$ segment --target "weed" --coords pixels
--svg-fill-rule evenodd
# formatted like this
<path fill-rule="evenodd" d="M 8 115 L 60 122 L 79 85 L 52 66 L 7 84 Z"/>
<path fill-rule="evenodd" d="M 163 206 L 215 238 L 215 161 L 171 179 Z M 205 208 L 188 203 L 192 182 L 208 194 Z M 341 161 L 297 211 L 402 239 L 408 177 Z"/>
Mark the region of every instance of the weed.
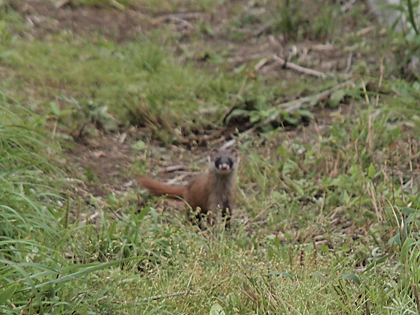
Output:
<path fill-rule="evenodd" d="M 302 25 L 301 10 L 301 5 L 302 1 L 296 1 L 282 0 L 278 5 L 276 12 L 280 16 L 276 16 L 276 25 L 279 30 L 283 33 L 286 39 L 296 40 L 298 37 L 300 29 Z"/>

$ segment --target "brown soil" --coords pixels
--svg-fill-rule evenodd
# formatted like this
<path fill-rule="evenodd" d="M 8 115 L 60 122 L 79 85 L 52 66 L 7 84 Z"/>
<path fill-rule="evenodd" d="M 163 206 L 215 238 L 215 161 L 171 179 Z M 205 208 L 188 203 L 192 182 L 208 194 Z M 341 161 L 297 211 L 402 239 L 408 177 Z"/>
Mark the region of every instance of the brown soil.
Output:
<path fill-rule="evenodd" d="M 111 190 L 118 193 L 121 193 L 134 184 L 128 175 L 130 170 L 130 165 L 135 163 L 135 157 L 131 151 L 129 141 L 122 142 L 124 135 L 109 134 L 89 139 L 89 143 L 76 143 L 72 149 L 68 149 L 64 151 L 65 156 L 70 164 L 79 166 L 78 173 L 83 174 L 84 181 L 88 192 L 96 196 L 105 196 Z"/>
<path fill-rule="evenodd" d="M 57 8 L 52 2 L 43 0 L 35 0 L 23 1 L 17 0 L 12 2 L 12 6 L 21 13 L 32 27 L 31 33 L 38 37 L 46 36 L 51 33 L 56 33 L 65 30 L 69 30 L 76 34 L 85 35 L 90 35 L 93 33 L 102 34 L 104 37 L 118 42 L 131 39 L 139 32 L 142 32 L 142 25 L 147 17 L 140 12 L 132 10 L 121 11 L 110 8 L 99 8 L 72 4 L 70 1 L 61 7 Z"/>

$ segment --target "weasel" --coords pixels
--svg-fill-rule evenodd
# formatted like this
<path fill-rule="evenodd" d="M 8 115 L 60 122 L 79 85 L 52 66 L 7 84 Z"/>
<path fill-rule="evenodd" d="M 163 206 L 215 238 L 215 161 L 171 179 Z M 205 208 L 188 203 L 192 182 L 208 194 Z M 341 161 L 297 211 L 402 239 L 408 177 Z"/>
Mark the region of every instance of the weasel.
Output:
<path fill-rule="evenodd" d="M 196 215 L 197 220 L 201 223 L 203 214 L 207 216 L 207 221 L 209 225 L 213 225 L 216 221 L 218 208 L 222 209 L 222 216 L 226 221 L 226 227 L 230 229 L 230 222 L 232 211 L 236 198 L 236 177 L 239 161 L 240 161 L 238 153 L 234 148 L 224 149 L 214 149 L 208 157 L 209 170 L 207 174 L 200 175 L 190 180 L 186 186 L 171 186 L 156 181 L 146 176 L 140 176 L 139 181 L 140 185 L 145 188 L 152 194 L 158 196 L 165 195 L 169 198 L 173 198 L 177 196 L 183 198 L 190 206 L 193 211 L 196 211 L 198 207 L 200 208 Z M 191 215 L 188 215 L 189 220 Z"/>

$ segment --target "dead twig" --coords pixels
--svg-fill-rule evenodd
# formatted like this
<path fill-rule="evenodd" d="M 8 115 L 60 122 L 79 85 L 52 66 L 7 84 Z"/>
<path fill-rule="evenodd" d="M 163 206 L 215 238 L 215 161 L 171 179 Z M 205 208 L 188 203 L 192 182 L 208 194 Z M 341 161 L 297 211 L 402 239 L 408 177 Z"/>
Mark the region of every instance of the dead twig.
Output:
<path fill-rule="evenodd" d="M 169 166 L 164 168 L 160 170 L 159 169 L 159 173 L 168 173 L 183 170 L 187 170 L 187 167 L 184 165 L 172 165 L 174 166 Z"/>
<path fill-rule="evenodd" d="M 350 53 L 347 58 L 346 61 L 346 65 L 344 71 L 344 73 L 350 73 L 352 64 L 353 53 Z"/>
<path fill-rule="evenodd" d="M 185 180 L 183 179 L 189 175 L 191 174 L 189 173 L 185 173 L 187 174 L 183 174 L 174 178 L 170 180 L 165 184 L 170 185 L 174 185 L 172 184 Z"/>
<path fill-rule="evenodd" d="M 245 62 L 254 61 L 254 60 L 266 57 L 266 53 L 256 53 L 256 54 L 245 56 L 236 57 L 230 58 L 229 57 L 228 62 L 236 66 L 237 66 Z"/>
<path fill-rule="evenodd" d="M 276 55 L 273 55 L 272 58 L 276 61 L 280 63 L 283 67 L 299 72 L 304 74 L 322 78 L 326 78 L 326 74 L 318 71 L 302 67 L 293 63 L 287 61 L 281 58 Z"/>
<path fill-rule="evenodd" d="M 87 225 L 94 221 L 100 214 L 99 211 L 95 211 L 95 213 L 94 214 L 90 216 L 87 213 L 85 220 L 85 224 Z"/>
<path fill-rule="evenodd" d="M 375 107 L 378 107 L 379 103 L 379 96 L 382 83 L 384 71 L 384 62 L 383 64 L 384 59 L 382 56 L 380 66 L 380 76 L 378 86 L 378 90 L 377 94 Z M 410 160 L 411 162 L 411 159 Z"/>
<path fill-rule="evenodd" d="M 349 11 L 353 5 L 358 0 L 351 0 L 349 1 L 341 7 L 341 10 L 343 13 Z"/>
<path fill-rule="evenodd" d="M 247 292 L 245 289 L 241 288 L 241 290 L 251 301 L 257 305 L 258 308 L 260 305 L 258 298 L 256 297 L 254 293 Z M 248 289 L 250 289 L 249 287 Z"/>
<path fill-rule="evenodd" d="M 225 143 L 221 148 L 222 150 L 225 149 L 229 148 L 235 144 L 237 140 L 233 139 L 226 142 Z M 255 126 L 245 131 L 239 135 L 239 138 L 241 138 L 252 133 L 256 128 Z"/>
<path fill-rule="evenodd" d="M 166 23 L 171 22 L 176 24 L 183 28 L 188 29 L 193 29 L 193 25 L 189 22 L 187 20 L 199 19 L 201 15 L 200 13 L 196 13 L 192 12 L 193 13 L 188 13 L 172 14 L 164 15 L 155 19 L 152 21 L 152 25 L 159 25 L 163 23 Z"/>
<path fill-rule="evenodd" d="M 71 0 L 64 0 L 60 1 L 55 4 L 55 8 L 58 9 L 59 9 L 71 3 Z"/>
<path fill-rule="evenodd" d="M 118 10 L 123 11 L 125 10 L 125 6 L 115 0 L 111 0 L 111 5 Z"/>
<path fill-rule="evenodd" d="M 70 301 L 70 304 L 72 302 L 79 296 L 86 293 L 87 292 L 80 292 L 76 294 Z"/>
<path fill-rule="evenodd" d="M 221 128 L 216 130 L 210 134 L 204 135 L 191 134 L 186 137 L 180 138 L 180 141 L 185 144 L 189 144 L 194 141 L 199 145 L 205 144 L 207 142 L 217 139 L 221 138 L 223 135 L 224 130 Z"/>
<path fill-rule="evenodd" d="M 262 59 L 258 62 L 255 64 L 254 69 L 256 71 L 257 71 L 267 64 L 268 61 L 269 63 L 270 59 L 271 58 L 264 58 Z"/>
<path fill-rule="evenodd" d="M 49 115 L 46 117 L 55 117 L 54 122 L 54 124 L 52 134 L 52 139 L 54 139 L 56 134 L 58 123 L 59 118 L 57 116 Z"/>
<path fill-rule="evenodd" d="M 158 17 L 153 20 L 153 22 L 158 23 L 167 22 L 173 20 L 174 18 L 177 19 L 190 20 L 199 19 L 201 18 L 203 14 L 200 12 L 183 12 L 185 13 L 170 14 L 166 14 Z"/>
<path fill-rule="evenodd" d="M 305 109 L 313 108 L 321 101 L 325 99 L 335 92 L 345 87 L 352 85 L 354 82 L 353 80 L 349 80 L 342 83 L 332 88 L 318 94 L 312 95 L 295 100 L 280 104 L 275 107 L 278 109 L 284 109 L 284 112 L 291 113 L 305 106 Z M 275 121 L 279 117 L 279 112 L 277 112 L 272 115 L 262 122 L 258 124 L 259 127 L 267 125 Z"/>
<path fill-rule="evenodd" d="M 30 300 L 28 302 L 24 307 L 21 312 L 21 315 L 26 313 L 26 309 L 32 302 L 34 298 L 34 296 L 31 296 Z"/>
<path fill-rule="evenodd" d="M 265 33 L 270 32 L 272 28 L 272 25 L 268 24 L 262 27 L 256 32 L 254 34 L 255 37 L 259 37 Z"/>
<path fill-rule="evenodd" d="M 333 45 L 329 44 L 317 44 L 312 46 L 309 48 L 313 51 L 323 52 L 330 51 L 334 50 L 336 48 Z"/>
<path fill-rule="evenodd" d="M 371 32 L 375 30 L 375 26 L 369 26 L 371 27 L 367 27 L 360 30 L 356 33 L 356 36 L 364 36 Z"/>
<path fill-rule="evenodd" d="M 83 180 L 81 180 L 74 178 L 65 178 L 65 180 L 72 183 L 76 183 L 81 184 L 85 189 L 89 189 L 88 188 Z"/>
<path fill-rule="evenodd" d="M 127 136 L 127 134 L 125 131 L 118 139 L 117 141 L 121 144 L 122 144 L 124 143 Z"/>

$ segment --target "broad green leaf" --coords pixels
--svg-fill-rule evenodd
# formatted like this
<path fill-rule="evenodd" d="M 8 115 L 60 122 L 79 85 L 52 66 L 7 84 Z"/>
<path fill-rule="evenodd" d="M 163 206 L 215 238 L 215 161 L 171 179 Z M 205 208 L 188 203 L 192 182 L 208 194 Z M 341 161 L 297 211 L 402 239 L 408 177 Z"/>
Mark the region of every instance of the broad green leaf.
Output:
<path fill-rule="evenodd" d="M 146 149 L 147 147 L 146 143 L 141 140 L 139 140 L 136 142 L 131 146 L 133 150 L 140 151 L 142 151 Z"/>
<path fill-rule="evenodd" d="M 411 252 L 413 245 L 415 245 L 415 241 L 411 238 L 407 238 L 401 247 L 400 256 L 400 261 L 403 262 L 408 258 Z"/>
<path fill-rule="evenodd" d="M 398 245 L 399 246 L 401 246 L 401 240 L 400 233 L 397 233 L 396 235 L 391 238 L 388 242 L 388 245 L 392 245 L 394 243 Z"/>
<path fill-rule="evenodd" d="M 408 207 L 404 207 L 401 212 L 403 215 L 412 214 L 416 212 L 416 210 L 412 208 Z"/>
<path fill-rule="evenodd" d="M 373 164 L 370 164 L 369 168 L 368 169 L 368 175 L 370 179 L 373 179 L 375 175 L 375 170 Z"/>
<path fill-rule="evenodd" d="M 278 275 L 283 276 L 288 278 L 293 279 L 293 276 L 290 274 L 286 272 L 272 271 L 268 274 L 273 275 Z"/>
<path fill-rule="evenodd" d="M 394 254 L 389 254 L 385 256 L 380 258 L 367 266 L 367 268 L 362 272 L 366 272 L 376 266 L 377 266 L 382 263 L 387 259 L 393 255 Z"/>
<path fill-rule="evenodd" d="M 55 102 L 50 102 L 51 109 L 52 113 L 56 116 L 60 116 L 60 110 Z"/>
<path fill-rule="evenodd" d="M 360 285 L 360 279 L 354 274 L 348 274 L 341 277 L 343 279 L 352 281 L 357 284 Z"/>
<path fill-rule="evenodd" d="M 342 99 L 343 99 L 346 94 L 347 93 L 343 90 L 339 90 L 335 92 L 330 96 L 330 100 L 329 104 L 330 108 L 336 108 L 339 104 Z"/>
<path fill-rule="evenodd" d="M 225 315 L 225 313 L 223 309 L 220 305 L 220 304 L 217 303 L 215 304 L 211 307 L 210 312 L 209 314 L 212 315 Z"/>
<path fill-rule="evenodd" d="M 243 109 L 234 109 L 226 118 L 225 123 L 228 124 L 230 120 L 234 117 L 240 116 L 244 116 L 249 117 L 250 115 L 250 111 Z"/>
<path fill-rule="evenodd" d="M 279 154 L 281 154 L 283 158 L 286 158 L 287 156 L 287 152 L 286 148 L 282 147 L 284 146 L 279 146 L 277 150 Z"/>
<path fill-rule="evenodd" d="M 4 305 L 7 301 L 9 299 L 12 297 L 17 287 L 17 284 L 15 284 L 0 292 L 0 305 Z"/>
<path fill-rule="evenodd" d="M 322 279 L 328 281 L 328 278 L 325 276 L 319 273 L 314 273 L 313 275 Z"/>
<path fill-rule="evenodd" d="M 348 191 L 344 191 L 343 198 L 343 199 L 346 205 L 347 203 L 348 205 L 350 198 L 350 197 L 347 192 Z"/>

